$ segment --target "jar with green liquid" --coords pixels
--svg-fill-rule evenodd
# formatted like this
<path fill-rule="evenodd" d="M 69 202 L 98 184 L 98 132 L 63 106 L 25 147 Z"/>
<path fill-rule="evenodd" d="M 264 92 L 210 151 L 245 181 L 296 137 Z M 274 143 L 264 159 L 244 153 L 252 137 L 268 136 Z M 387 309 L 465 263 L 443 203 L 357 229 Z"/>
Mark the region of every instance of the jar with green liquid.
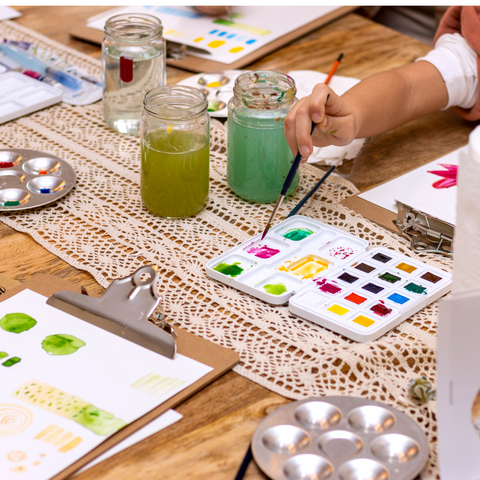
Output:
<path fill-rule="evenodd" d="M 207 110 L 208 104 L 205 94 L 201 90 L 191 87 L 174 85 L 154 88 L 145 94 L 144 109 L 141 119 L 141 198 L 148 210 L 155 215 L 168 218 L 182 218 L 197 214 L 203 209 L 207 202 L 209 189 L 209 132 L 210 124 Z"/>
<path fill-rule="evenodd" d="M 259 203 L 271 203 L 277 201 L 285 180 L 294 158 L 284 135 L 284 120 L 288 112 L 296 102 L 296 89 L 294 80 L 289 76 L 281 73 L 269 71 L 257 71 L 243 74 L 236 79 L 232 97 L 228 105 L 228 116 L 227 135 L 228 139 L 227 156 L 227 181 L 231 189 L 239 196 L 248 201 Z M 298 171 L 287 194 L 293 193 L 299 182 Z"/>

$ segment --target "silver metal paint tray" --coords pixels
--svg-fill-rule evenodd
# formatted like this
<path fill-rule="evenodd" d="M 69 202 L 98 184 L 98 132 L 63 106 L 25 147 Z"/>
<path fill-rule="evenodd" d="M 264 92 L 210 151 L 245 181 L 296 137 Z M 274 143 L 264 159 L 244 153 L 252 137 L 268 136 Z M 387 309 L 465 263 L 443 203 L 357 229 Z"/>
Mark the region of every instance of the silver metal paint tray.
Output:
<path fill-rule="evenodd" d="M 416 422 L 401 412 L 382 403 L 354 397 L 326 396 L 293 402 L 271 413 L 257 427 L 252 440 L 252 453 L 257 464 L 270 478 L 277 480 L 413 480 L 422 470 L 428 458 L 429 448 L 427 437 Z"/>
<path fill-rule="evenodd" d="M 48 153 L 25 149 L 0 149 L 0 211 L 16 211 L 29 209 L 51 203 L 67 195 L 76 183 L 76 172 L 68 162 L 54 155 Z"/>

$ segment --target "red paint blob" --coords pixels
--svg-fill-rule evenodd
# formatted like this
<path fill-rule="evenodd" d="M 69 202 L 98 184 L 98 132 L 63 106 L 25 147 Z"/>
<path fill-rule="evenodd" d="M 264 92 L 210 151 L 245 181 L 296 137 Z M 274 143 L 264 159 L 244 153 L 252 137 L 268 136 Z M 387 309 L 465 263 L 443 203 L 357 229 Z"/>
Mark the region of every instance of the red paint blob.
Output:
<path fill-rule="evenodd" d="M 44 170 L 43 170 L 39 172 L 39 175 L 46 175 L 48 172 Z"/>
<path fill-rule="evenodd" d="M 346 301 L 347 300 L 358 305 L 359 305 L 366 301 L 366 298 L 358 295 L 354 293 L 352 293 L 345 297 Z"/>
<path fill-rule="evenodd" d="M 370 310 L 377 314 L 377 315 L 382 316 L 382 317 L 387 315 L 392 312 L 392 309 L 391 309 L 380 303 L 378 304 L 373 306 Z"/>
<path fill-rule="evenodd" d="M 0 162 L 0 168 L 10 168 L 14 166 L 15 165 L 11 162 Z"/>
<path fill-rule="evenodd" d="M 326 293 L 335 294 L 343 290 L 339 287 L 330 283 L 327 283 L 325 279 L 321 279 L 323 280 L 314 280 L 317 285 L 318 285 L 320 290 Z"/>

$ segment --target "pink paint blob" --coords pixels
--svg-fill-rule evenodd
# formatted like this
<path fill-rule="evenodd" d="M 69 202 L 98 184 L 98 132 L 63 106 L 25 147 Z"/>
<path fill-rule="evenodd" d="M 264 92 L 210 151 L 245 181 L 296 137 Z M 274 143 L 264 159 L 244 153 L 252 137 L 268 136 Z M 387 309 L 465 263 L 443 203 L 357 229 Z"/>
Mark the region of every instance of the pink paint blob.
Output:
<path fill-rule="evenodd" d="M 271 248 L 266 246 L 267 245 L 260 245 L 251 248 L 246 252 L 252 254 L 259 258 L 266 259 L 270 258 L 279 253 L 280 251 L 281 250 Z"/>
<path fill-rule="evenodd" d="M 348 258 L 350 256 L 355 252 L 352 248 L 348 247 L 343 247 L 339 246 L 331 249 L 327 252 L 327 254 L 333 257 L 335 257 L 343 260 Z"/>
<path fill-rule="evenodd" d="M 447 169 L 445 171 L 441 170 L 429 171 L 427 172 L 443 177 L 442 179 L 437 181 L 432 184 L 433 187 L 437 189 L 449 188 L 456 185 L 457 183 L 458 166 L 449 164 L 440 164 L 443 168 Z"/>
<path fill-rule="evenodd" d="M 331 283 L 327 283 L 326 279 L 316 280 L 314 278 L 314 282 L 318 285 L 320 290 L 326 293 L 335 294 L 343 290 L 339 287 Z"/>

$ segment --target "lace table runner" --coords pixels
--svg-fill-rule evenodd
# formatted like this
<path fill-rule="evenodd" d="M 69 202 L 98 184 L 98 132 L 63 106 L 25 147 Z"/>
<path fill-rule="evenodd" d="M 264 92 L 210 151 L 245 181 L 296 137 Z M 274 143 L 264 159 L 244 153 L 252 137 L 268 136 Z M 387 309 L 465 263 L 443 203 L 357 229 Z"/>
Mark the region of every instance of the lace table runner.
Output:
<path fill-rule="evenodd" d="M 211 128 L 211 149 L 210 197 L 206 209 L 195 218 L 173 221 L 152 217 L 142 205 L 139 190 L 139 139 L 114 133 L 103 121 L 102 103 L 81 107 L 60 104 L 0 126 L 0 148 L 28 148 L 55 154 L 70 162 L 78 174 L 77 185 L 67 197 L 48 206 L 24 212 L 2 214 L 1 221 L 19 231 L 27 233 L 48 250 L 75 267 L 90 272 L 104 288 L 114 279 L 131 273 L 143 264 L 154 264 L 160 267 L 165 313 L 173 323 L 195 334 L 238 352 L 242 360 L 235 371 L 273 391 L 293 399 L 324 395 L 352 395 L 383 401 L 405 412 L 420 424 L 431 440 L 431 458 L 422 475 L 423 480 L 438 479 L 436 431 L 436 401 L 420 406 L 408 398 L 407 387 L 409 380 L 424 375 L 435 382 L 437 303 L 432 304 L 376 341 L 364 344 L 355 342 L 290 314 L 287 307 L 272 306 L 211 279 L 205 273 L 205 263 L 262 230 L 273 206 L 248 204 L 232 194 L 226 182 L 226 137 L 220 129 Z M 340 200 L 357 192 L 354 185 L 333 174 L 301 213 L 368 240 L 371 246 L 384 246 L 450 271 L 452 261 L 431 255 L 416 256 L 402 238 L 386 231 L 339 204 Z M 2 22 L 0 26 L 0 37 L 34 42 L 48 48 L 95 75 L 101 74 L 99 62 L 11 22 Z M 284 203 L 279 216 L 285 216 L 319 178 L 320 172 L 314 167 L 304 164 L 301 171 L 301 186 L 295 196 Z"/>

